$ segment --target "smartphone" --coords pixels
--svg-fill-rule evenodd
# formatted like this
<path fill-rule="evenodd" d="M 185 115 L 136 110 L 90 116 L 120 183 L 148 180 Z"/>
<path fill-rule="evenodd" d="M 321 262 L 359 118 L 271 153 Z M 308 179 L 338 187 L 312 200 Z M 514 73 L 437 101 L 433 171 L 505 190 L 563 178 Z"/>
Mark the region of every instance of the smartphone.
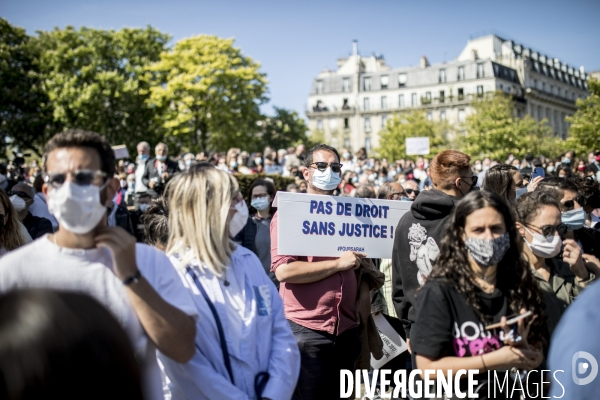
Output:
<path fill-rule="evenodd" d="M 507 317 L 507 325 L 509 326 L 517 324 L 520 320 L 530 317 L 533 313 L 530 311 L 526 311 L 525 313 L 511 316 Z M 497 323 L 486 326 L 486 330 L 496 329 L 497 328 L 501 328 L 502 325 L 501 322 Z"/>
<path fill-rule="evenodd" d="M 531 175 L 531 181 L 532 181 L 538 176 L 545 177 L 545 172 L 544 168 L 540 167 L 535 167 Z"/>

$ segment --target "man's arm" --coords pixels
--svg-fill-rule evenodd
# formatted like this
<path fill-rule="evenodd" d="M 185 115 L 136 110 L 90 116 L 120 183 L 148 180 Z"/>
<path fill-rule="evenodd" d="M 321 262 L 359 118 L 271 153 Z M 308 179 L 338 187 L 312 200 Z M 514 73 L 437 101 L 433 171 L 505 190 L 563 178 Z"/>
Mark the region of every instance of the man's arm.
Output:
<path fill-rule="evenodd" d="M 146 161 L 143 175 L 142 176 L 142 183 L 145 185 L 143 186 L 149 187 L 150 175 L 149 161 L 153 159 L 151 159 Z"/>
<path fill-rule="evenodd" d="M 161 352 L 179 363 L 186 363 L 193 357 L 195 350 L 194 344 L 196 329 L 194 320 L 182 311 L 165 301 L 143 276 L 137 283 L 133 283 L 127 286 L 127 292 L 133 307 L 145 331 Z M 100 229 L 95 238 L 97 247 L 107 247 L 113 255 L 114 271 L 118 278 L 122 280 L 134 275 L 138 269 L 135 254 L 135 238 L 119 227 L 105 227 Z"/>
<path fill-rule="evenodd" d="M 310 283 L 319 281 L 339 272 L 349 269 L 354 269 L 358 268 L 363 257 L 367 257 L 365 253 L 347 251 L 339 258 L 335 260 L 329 260 L 317 262 L 310 262 L 296 261 L 278 266 L 275 272 L 277 278 L 280 282 L 297 283 Z"/>

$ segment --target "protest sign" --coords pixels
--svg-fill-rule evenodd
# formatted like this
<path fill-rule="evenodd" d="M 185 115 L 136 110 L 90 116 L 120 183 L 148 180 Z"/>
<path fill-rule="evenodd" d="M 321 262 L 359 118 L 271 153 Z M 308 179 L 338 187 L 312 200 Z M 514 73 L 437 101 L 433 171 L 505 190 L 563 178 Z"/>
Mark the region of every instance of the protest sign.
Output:
<path fill-rule="evenodd" d="M 391 258 L 395 231 L 401 216 L 410 209 L 411 202 L 304 194 L 278 192 L 272 206 L 278 207 L 278 250 L 280 255 L 309 256 L 339 256 L 348 250 L 363 252 L 370 258 Z"/>
<path fill-rule="evenodd" d="M 377 361 L 371 354 L 371 367 L 378 370 L 391 360 L 399 355 L 408 349 L 406 342 L 402 338 L 389 323 L 381 313 L 372 316 L 383 343 L 383 357 Z"/>
<path fill-rule="evenodd" d="M 112 147 L 115 155 L 115 159 L 119 160 L 120 159 L 124 159 L 129 158 L 129 154 L 126 145 L 117 145 Z"/>
<path fill-rule="evenodd" d="M 429 137 L 415 137 L 411 138 L 406 138 L 406 155 L 428 155 L 430 152 L 430 146 Z"/>

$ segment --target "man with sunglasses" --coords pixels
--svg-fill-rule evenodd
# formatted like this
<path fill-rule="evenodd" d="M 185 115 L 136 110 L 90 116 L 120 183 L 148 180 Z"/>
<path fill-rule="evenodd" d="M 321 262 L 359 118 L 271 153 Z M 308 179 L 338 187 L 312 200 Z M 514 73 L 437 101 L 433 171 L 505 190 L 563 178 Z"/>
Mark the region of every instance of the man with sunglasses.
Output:
<path fill-rule="evenodd" d="M 338 258 L 309 256 L 280 255 L 278 251 L 278 216 L 276 212 L 271 223 L 271 270 L 280 282 L 280 293 L 283 299 L 286 317 L 298 342 L 301 355 L 301 371 L 294 398 L 300 400 L 327 400 L 339 397 L 340 377 L 340 370 L 345 369 L 354 370 L 354 366 L 361 349 L 361 342 L 357 332 L 358 322 L 356 318 L 357 279 L 354 270 L 359 267 L 362 259 L 367 254 L 349 251 Z M 306 155 L 305 166 L 302 173 L 308 185 L 307 194 L 331 195 L 341 182 L 341 166 L 337 149 L 322 143 L 310 149 Z"/>
<path fill-rule="evenodd" d="M 41 217 L 33 216 L 29 211 L 30 206 L 34 203 L 34 189 L 25 183 L 22 182 L 17 184 L 7 193 L 20 220 L 26 228 L 29 234 L 33 240 L 53 232 L 53 229 L 50 220 Z"/>
<path fill-rule="evenodd" d="M 412 180 L 408 180 L 401 184 L 406 194 L 406 197 L 411 201 L 415 201 L 416 197 L 418 196 L 420 192 L 418 183 L 416 181 Z"/>
<path fill-rule="evenodd" d="M 107 199 L 112 199 L 121 185 L 115 177 L 115 157 L 108 141 L 97 133 L 71 129 L 56 135 L 46 144 L 46 178 L 42 190 L 48 199 L 49 210 L 59 222 L 59 229 L 54 235 L 47 235 L 0 258 L 0 293 L 16 288 L 41 287 L 59 290 L 85 292 L 100 301 L 119 321 L 132 341 L 140 366 L 145 399 L 162 399 L 161 376 L 156 357 L 156 349 L 181 364 L 189 361 L 195 352 L 195 318 L 197 314 L 194 304 L 169 260 L 164 253 L 144 244 L 136 244 L 135 238 L 121 228 L 107 226 Z"/>
<path fill-rule="evenodd" d="M 456 203 L 470 191 L 475 189 L 477 179 L 470 166 L 470 157 L 458 151 L 448 150 L 440 153 L 430 162 L 430 177 L 434 188 L 420 193 L 411 206 L 411 210 L 402 216 L 394 233 L 394 243 L 392 259 L 392 299 L 398 318 L 402 320 L 407 338 L 408 350 L 412 352 L 410 345 L 410 335 L 411 325 L 415 321 L 416 303 L 416 292 L 425 281 L 439 252 L 444 224 L 451 213 Z"/>

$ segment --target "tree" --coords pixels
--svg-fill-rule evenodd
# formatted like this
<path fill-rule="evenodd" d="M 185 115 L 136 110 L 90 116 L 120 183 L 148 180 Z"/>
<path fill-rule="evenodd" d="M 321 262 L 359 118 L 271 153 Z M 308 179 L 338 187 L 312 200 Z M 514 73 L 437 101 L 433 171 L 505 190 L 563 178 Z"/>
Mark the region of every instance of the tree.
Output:
<path fill-rule="evenodd" d="M 40 155 L 42 146 L 48 135 L 48 131 L 52 126 L 52 112 L 49 106 L 49 100 L 42 88 L 35 63 L 36 55 L 29 38 L 23 29 L 14 27 L 0 17 L 0 138 L 0 154 L 6 154 L 7 140 L 12 147 L 20 149 L 29 149 Z"/>
<path fill-rule="evenodd" d="M 157 61 L 170 37 L 149 26 L 144 29 L 100 30 L 85 28 L 77 30 L 70 26 L 64 29 L 57 29 L 47 32 L 38 32 L 38 36 L 34 41 L 40 55 L 39 66 L 42 82 L 52 104 L 54 122 L 66 128 L 79 128 L 98 132 L 105 135 L 112 144 L 127 144 L 130 151 L 134 150 L 137 143 L 142 140 L 153 142 L 158 138 L 159 132 L 155 117 L 158 111 L 147 103 L 150 94 L 148 82 L 141 78 L 145 75 L 150 64 Z"/>
<path fill-rule="evenodd" d="M 578 99 L 576 103 L 578 109 L 572 117 L 568 117 L 567 121 L 571 123 L 567 142 L 570 148 L 574 149 L 580 156 L 591 151 L 600 150 L 600 81 L 591 77 L 588 82 L 589 88 L 589 96 L 585 99 Z"/>
<path fill-rule="evenodd" d="M 242 54 L 241 50 L 233 46 L 234 39 L 223 39 L 216 36 L 200 35 L 179 41 L 172 50 L 162 53 L 160 61 L 150 68 L 152 82 L 150 104 L 164 109 L 163 124 L 167 135 L 176 137 L 179 142 L 190 151 L 222 150 L 232 147 L 252 148 L 259 129 L 257 123 L 261 118 L 259 107 L 266 99 L 266 79 L 264 74 L 259 71 L 260 65 Z"/>
<path fill-rule="evenodd" d="M 381 156 L 393 160 L 406 156 L 406 138 L 415 137 L 430 137 L 430 152 L 434 154 L 445 149 L 448 143 L 444 136 L 447 129 L 447 123 L 427 120 L 423 111 L 413 110 L 406 113 L 395 114 L 392 118 L 388 120 L 384 129 L 380 133 L 380 145 L 376 152 Z"/>
<path fill-rule="evenodd" d="M 475 158 L 488 157 L 502 161 L 506 160 L 507 156 L 511 153 L 518 157 L 523 157 L 527 152 L 536 155 L 556 156 L 563 147 L 563 140 L 553 136 L 552 131 L 546 120 L 538 122 L 528 115 L 521 119 L 514 116 L 514 104 L 511 98 L 503 93 L 498 92 L 472 103 L 475 112 L 467 117 L 463 151 Z"/>
<path fill-rule="evenodd" d="M 260 142 L 255 150 L 259 150 L 269 146 L 275 149 L 287 148 L 302 143 L 306 143 L 308 138 L 306 133 L 308 129 L 303 119 L 299 117 L 295 111 L 274 107 L 275 115 L 271 117 L 266 117 L 260 123 L 262 130 L 262 134 Z"/>

